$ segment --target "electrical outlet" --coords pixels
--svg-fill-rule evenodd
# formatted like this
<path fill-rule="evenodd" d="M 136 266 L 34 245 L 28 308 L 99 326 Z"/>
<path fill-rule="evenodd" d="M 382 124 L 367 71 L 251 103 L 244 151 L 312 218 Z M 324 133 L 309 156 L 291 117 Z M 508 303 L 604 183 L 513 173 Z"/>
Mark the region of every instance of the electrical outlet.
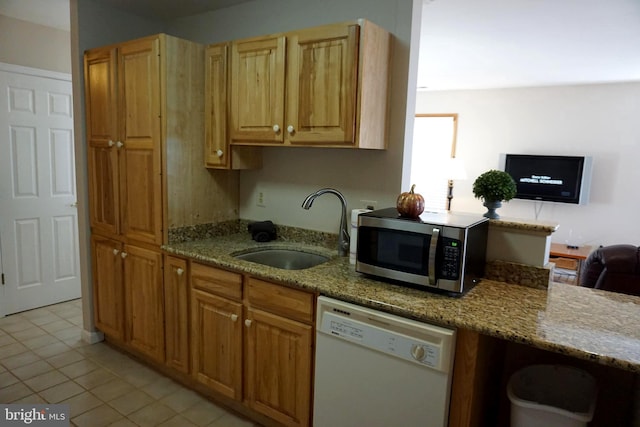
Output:
<path fill-rule="evenodd" d="M 266 207 L 266 196 L 264 191 L 261 190 L 257 192 L 256 205 L 257 206 L 262 207 Z"/>
<path fill-rule="evenodd" d="M 360 205 L 361 203 L 362 208 L 370 209 L 374 210 L 377 209 L 378 203 L 377 201 L 369 200 L 360 200 Z"/>

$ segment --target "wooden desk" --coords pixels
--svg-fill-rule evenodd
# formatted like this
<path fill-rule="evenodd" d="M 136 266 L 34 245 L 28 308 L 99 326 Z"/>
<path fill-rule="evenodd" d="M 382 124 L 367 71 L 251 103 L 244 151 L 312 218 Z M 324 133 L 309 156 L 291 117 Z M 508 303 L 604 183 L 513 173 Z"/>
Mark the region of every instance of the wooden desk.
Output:
<path fill-rule="evenodd" d="M 563 265 L 562 260 L 568 261 L 569 260 L 575 260 L 576 281 L 575 285 L 579 283 L 580 275 L 583 261 L 587 258 L 594 248 L 589 245 L 583 245 L 576 249 L 568 248 L 566 244 L 555 243 L 551 243 L 550 252 L 550 261 L 555 262 L 557 267 L 573 270 L 572 266 Z"/>

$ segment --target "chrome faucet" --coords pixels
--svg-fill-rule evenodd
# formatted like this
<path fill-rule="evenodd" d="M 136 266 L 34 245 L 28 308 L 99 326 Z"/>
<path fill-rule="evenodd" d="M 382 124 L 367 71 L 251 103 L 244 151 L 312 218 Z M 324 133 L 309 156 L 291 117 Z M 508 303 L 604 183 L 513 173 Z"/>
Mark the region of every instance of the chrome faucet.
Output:
<path fill-rule="evenodd" d="M 341 200 L 342 210 L 338 243 L 338 252 L 339 256 L 345 256 L 349 254 L 350 238 L 348 228 L 346 209 L 346 201 L 343 195 L 337 190 L 330 188 L 322 188 L 307 196 L 302 203 L 302 207 L 307 210 L 311 208 L 314 200 L 319 196 L 326 193 L 330 193 L 335 195 Z"/>

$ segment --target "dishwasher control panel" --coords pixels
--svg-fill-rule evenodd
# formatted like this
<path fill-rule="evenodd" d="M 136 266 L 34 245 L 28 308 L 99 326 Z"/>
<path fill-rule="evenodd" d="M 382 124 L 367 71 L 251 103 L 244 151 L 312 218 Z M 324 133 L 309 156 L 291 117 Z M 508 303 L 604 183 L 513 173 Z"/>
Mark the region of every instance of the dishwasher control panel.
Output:
<path fill-rule="evenodd" d="M 455 331 L 438 326 L 419 322 L 345 303 L 339 302 L 347 305 L 338 307 L 323 305 L 319 298 L 317 326 L 318 332 L 351 342 L 358 345 L 447 373 L 451 368 L 454 348 Z"/>

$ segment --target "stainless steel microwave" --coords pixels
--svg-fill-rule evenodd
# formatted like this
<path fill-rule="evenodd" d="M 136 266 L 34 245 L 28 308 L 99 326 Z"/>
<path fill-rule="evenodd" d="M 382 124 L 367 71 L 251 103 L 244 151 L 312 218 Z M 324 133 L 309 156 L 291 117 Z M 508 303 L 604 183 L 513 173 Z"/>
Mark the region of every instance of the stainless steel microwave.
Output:
<path fill-rule="evenodd" d="M 417 219 L 401 218 L 394 207 L 360 214 L 358 218 L 358 224 L 356 258 L 356 271 L 366 274 L 432 289 L 437 289 L 451 293 L 461 294 L 469 290 L 484 276 L 487 240 L 489 221 L 481 215 L 453 213 L 424 213 Z"/>

